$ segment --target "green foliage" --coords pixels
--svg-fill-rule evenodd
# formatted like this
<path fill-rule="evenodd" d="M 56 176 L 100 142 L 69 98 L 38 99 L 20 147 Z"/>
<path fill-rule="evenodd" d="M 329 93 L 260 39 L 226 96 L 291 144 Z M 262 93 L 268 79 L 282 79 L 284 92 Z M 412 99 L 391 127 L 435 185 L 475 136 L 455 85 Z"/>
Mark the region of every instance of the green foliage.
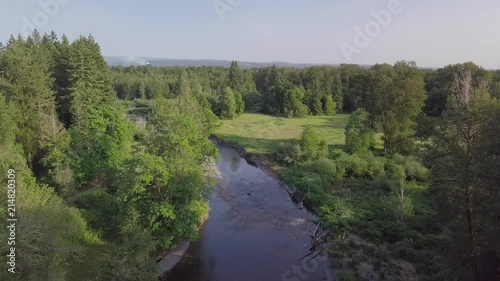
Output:
<path fill-rule="evenodd" d="M 74 171 L 76 182 L 80 185 L 88 184 L 93 180 L 100 177 L 112 169 L 117 169 L 128 155 L 132 132 L 130 125 L 119 110 L 109 105 L 104 104 L 93 108 L 89 108 L 84 118 L 79 119 L 77 123 L 70 129 L 71 139 L 70 149 L 71 165 Z"/>
<path fill-rule="evenodd" d="M 315 129 L 312 126 L 308 125 L 304 128 L 300 140 L 300 146 L 303 152 L 304 159 L 308 160 L 320 158 L 319 157 L 326 154 L 327 147 L 325 142 L 319 139 Z"/>
<path fill-rule="evenodd" d="M 238 63 L 234 60 L 231 64 L 228 75 L 228 81 L 227 86 L 234 90 L 236 92 L 240 93 L 244 93 L 244 87 L 245 87 L 244 83 L 245 83 L 244 79 L 244 74 L 239 67 Z"/>
<path fill-rule="evenodd" d="M 115 184 L 121 202 L 136 210 L 140 217 L 141 227 L 150 231 L 153 238 L 164 248 L 169 248 L 181 239 L 195 239 L 197 235 L 197 227 L 201 217 L 209 210 L 204 196 L 210 183 L 205 177 L 202 168 L 208 158 L 216 157 L 216 148 L 202 134 L 202 129 L 189 117 L 191 112 L 182 112 L 169 109 L 176 107 L 176 100 L 162 100 L 152 101 L 152 110 L 146 130 L 144 142 L 137 147 L 138 150 L 133 159 L 128 160 L 121 170 Z"/>
<path fill-rule="evenodd" d="M 376 157 L 370 154 L 362 155 L 348 155 L 344 153 L 335 158 L 335 162 L 340 172 L 341 171 L 344 178 L 352 178 L 371 179 L 375 179 L 383 175 L 385 170 L 384 168 L 386 160 L 381 157 Z"/>
<path fill-rule="evenodd" d="M 16 246 L 17 280 L 65 280 L 69 279 L 122 280 L 147 280 L 156 278 L 155 255 L 159 249 L 164 250 L 181 239 L 195 239 L 201 217 L 209 211 L 206 196 L 208 188 L 214 182 L 203 170 L 207 161 L 217 155 L 216 147 L 208 141 L 208 137 L 218 125 L 218 118 L 212 113 L 211 94 L 197 79 L 196 71 L 180 71 L 174 75 L 176 81 L 167 88 L 151 87 L 150 81 L 140 81 L 133 87 L 115 82 L 115 91 L 120 87 L 124 98 L 142 99 L 130 104 L 136 112 L 150 113 L 147 126 L 134 141 L 132 128 L 113 92 L 113 77 L 92 36 L 79 38 L 71 44 L 64 35 L 60 42 L 55 34 L 41 36 L 36 31 L 31 38 L 12 38 L 0 53 L 0 167 L 3 171 L 16 170 L 17 200 L 16 207 L 20 209 Z M 222 92 L 226 77 L 215 70 L 213 78 L 222 77 L 208 87 Z M 254 91 L 246 71 L 242 71 L 242 92 Z M 155 96 L 175 96 L 175 100 L 152 102 L 145 100 Z M 234 108 L 240 114 L 245 107 L 238 93 Z M 6 173 L 1 173 L 0 181 L 3 186 L 7 185 Z M 3 237 L 8 228 L 3 221 L 1 231 Z M 101 241 L 97 233 L 114 242 Z M 0 279 L 10 278 L 3 269 Z M 89 187 L 84 191 L 76 191 L 74 187 Z M 1 252 L 9 252 L 5 244 L 0 247 Z M 7 202 L 6 193 L 1 193 L 0 199 Z M 6 205 L 1 205 L 0 210 L 6 212 Z M 69 202 L 80 209 L 69 207 Z M 87 224 L 96 232 L 89 231 Z"/>
<path fill-rule="evenodd" d="M 418 116 L 424 103 L 425 97 L 425 84 L 422 74 L 413 62 L 397 62 L 393 67 L 387 64 L 379 64 L 374 66 L 360 76 L 360 80 L 356 90 L 358 97 L 358 106 L 363 108 L 370 113 L 371 127 L 375 129 L 375 121 L 379 121 L 384 135 L 384 146 L 385 152 L 390 153 L 396 152 L 405 153 L 411 153 L 414 149 L 414 143 L 413 138 L 415 123 L 414 118 Z"/>
<path fill-rule="evenodd" d="M 257 111 L 261 110 L 262 104 L 262 96 L 257 92 L 251 92 L 246 94 L 242 97 L 244 102 L 245 108 L 252 111 Z"/>
<path fill-rule="evenodd" d="M 331 229 L 333 233 L 338 236 L 344 235 L 351 230 L 351 221 L 353 220 L 354 212 L 352 208 L 349 203 L 343 200 L 336 198 L 331 198 L 326 204 L 321 207 L 322 212 L 321 217 L 323 223 L 326 228 Z"/>
<path fill-rule="evenodd" d="M 457 74 L 452 85 L 452 94 L 449 99 L 447 109 L 443 116 L 443 121 L 435 132 L 430 154 L 437 157 L 429 156 L 432 169 L 433 189 L 439 202 L 439 213 L 442 217 L 442 221 L 447 227 L 456 243 L 450 250 L 453 254 L 446 256 L 447 263 L 456 270 L 462 270 L 457 264 L 458 260 L 470 261 L 470 257 L 478 256 L 479 251 L 498 250 L 497 239 L 488 234 L 499 230 L 495 225 L 495 215 L 491 215 L 492 210 L 496 210 L 498 216 L 497 202 L 499 198 L 498 188 L 498 179 L 494 179 L 490 176 L 498 172 L 498 150 L 492 147 L 499 145 L 498 136 L 498 121 L 492 122 L 490 118 L 498 118 L 500 111 L 498 101 L 492 99 L 488 89 L 483 86 L 474 87 L 471 71 Z M 469 245 L 464 247 L 459 245 Z"/>
<path fill-rule="evenodd" d="M 140 221 L 141 217 L 132 207 L 125 216 L 126 218 L 121 225 L 120 238 L 116 243 L 110 253 L 106 254 L 106 263 L 102 264 L 98 271 L 98 278 L 104 280 L 120 281 L 123 280 L 154 280 L 157 276 L 157 269 L 153 261 L 153 257 L 157 244 L 147 229 L 141 227 Z"/>
<path fill-rule="evenodd" d="M 369 126 L 369 115 L 367 111 L 363 109 L 358 109 L 351 114 L 345 130 L 346 139 L 345 140 L 346 145 L 345 148 L 348 153 L 365 153 L 369 151 L 374 146 L 375 142 L 374 135 L 374 131 Z"/>
<path fill-rule="evenodd" d="M 47 170 L 46 175 L 40 179 L 45 183 L 55 188 L 58 194 L 64 198 L 68 196 L 72 192 L 73 192 L 76 186 L 73 171 L 71 167 L 71 159 L 68 157 L 71 140 L 69 133 L 64 133 L 49 147 L 47 155 L 41 160 Z"/>
<path fill-rule="evenodd" d="M 46 147 L 51 145 L 62 129 L 62 125 L 57 121 L 56 108 L 54 100 L 54 93 L 51 88 L 52 82 L 48 67 L 44 60 L 43 53 L 43 49 L 39 42 L 34 41 L 30 36 L 26 41 L 20 38 L 11 40 L 0 58 L 0 91 L 4 94 L 12 109 L 18 108 L 19 110 L 16 119 L 19 130 L 15 131 L 16 135 L 16 141 L 22 146 L 24 155 L 30 166 L 34 168 L 39 165 L 38 160 L 44 157 Z M 12 111 L 8 114 L 14 114 L 16 111 Z"/>
<path fill-rule="evenodd" d="M 232 119 L 236 116 L 237 106 L 236 99 L 232 89 L 228 87 L 227 86 L 222 93 L 219 98 L 218 111 L 218 116 L 222 119 Z"/>
<path fill-rule="evenodd" d="M 277 162 L 282 164 L 286 166 L 291 166 L 297 164 L 301 161 L 302 157 L 302 151 L 300 145 L 296 144 L 288 143 L 280 143 L 280 144 L 277 148 L 274 154 L 274 157 Z"/>
<path fill-rule="evenodd" d="M 4 95 L 0 92 L 0 142 L 7 143 L 13 143 L 18 129 L 16 121 L 14 116 L 17 116 L 17 109 L 14 103 L 6 100 Z"/>
<path fill-rule="evenodd" d="M 242 114 L 244 112 L 245 108 L 245 104 L 242 97 L 241 93 L 237 92 L 234 93 L 235 97 L 236 107 L 235 114 L 238 116 Z"/>
<path fill-rule="evenodd" d="M 23 195 L 17 197 L 16 206 L 23 212 L 18 212 L 18 219 L 24 223 L 18 224 L 16 244 L 18 259 L 16 263 L 17 274 L 24 280 L 65 280 L 65 273 L 69 270 L 65 261 L 74 257 L 81 257 L 85 243 L 94 243 L 98 241 L 96 237 L 88 231 L 85 220 L 77 210 L 66 206 L 63 202 L 50 188 L 43 186 L 17 188 L 18 193 Z M 6 231 L 6 226 L 2 224 L 2 233 Z M 1 246 L 4 252 L 7 244 Z M 2 270 L 2 274 L 6 274 L 7 270 Z"/>
<path fill-rule="evenodd" d="M 284 102 L 284 113 L 288 118 L 297 117 L 304 117 L 308 115 L 309 111 L 306 105 L 303 104 L 302 101 L 304 99 L 305 91 L 303 88 L 294 87 L 290 89 L 285 93 Z"/>
<path fill-rule="evenodd" d="M 108 234 L 112 231 L 116 230 L 118 227 L 120 211 L 120 207 L 117 198 L 103 190 L 99 188 L 99 190 L 81 195 L 74 203 L 76 207 L 82 210 L 82 213 L 88 224 L 91 228 L 104 234 Z"/>

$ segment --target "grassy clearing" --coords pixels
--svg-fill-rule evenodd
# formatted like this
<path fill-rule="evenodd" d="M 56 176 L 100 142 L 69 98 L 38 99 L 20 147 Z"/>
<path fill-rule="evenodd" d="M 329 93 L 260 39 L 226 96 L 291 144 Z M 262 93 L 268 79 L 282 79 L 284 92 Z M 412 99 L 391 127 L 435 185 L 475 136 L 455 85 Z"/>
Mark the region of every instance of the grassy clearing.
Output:
<path fill-rule="evenodd" d="M 215 135 L 227 141 L 234 142 L 245 148 L 247 152 L 258 154 L 271 154 L 281 142 L 298 141 L 303 130 L 306 125 L 311 125 L 316 129 L 319 136 L 326 141 L 330 148 L 342 147 L 345 142 L 344 130 L 350 114 L 338 114 L 334 116 L 312 116 L 304 118 L 295 118 L 291 119 L 266 115 L 255 113 L 246 113 L 241 116 L 233 120 L 227 120 L 222 122 L 222 126 L 218 129 Z"/>

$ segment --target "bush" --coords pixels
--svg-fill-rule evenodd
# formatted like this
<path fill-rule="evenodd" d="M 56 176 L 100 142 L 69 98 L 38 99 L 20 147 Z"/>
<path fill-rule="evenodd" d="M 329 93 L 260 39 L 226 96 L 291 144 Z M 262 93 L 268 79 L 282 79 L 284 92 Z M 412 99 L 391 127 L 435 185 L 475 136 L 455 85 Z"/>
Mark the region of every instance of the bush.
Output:
<path fill-rule="evenodd" d="M 302 157 L 303 154 L 301 149 L 299 145 L 290 143 L 280 143 L 274 154 L 274 157 L 277 162 L 284 165 L 289 166 L 295 165 L 299 162 Z"/>
<path fill-rule="evenodd" d="M 385 221 L 383 222 L 382 223 L 382 232 L 385 240 L 394 243 L 401 240 L 405 238 L 405 224 L 399 221 Z"/>
<path fill-rule="evenodd" d="M 355 213 L 349 203 L 339 198 L 335 197 L 330 197 L 328 201 L 321 208 L 322 212 L 321 217 L 323 224 L 326 228 L 331 230 L 337 235 L 341 235 L 351 229 L 351 223 L 354 218 Z"/>
<path fill-rule="evenodd" d="M 391 158 L 390 164 L 396 164 L 402 166 L 406 175 L 407 180 L 412 180 L 423 181 L 427 180 L 428 174 L 429 173 L 428 169 L 421 164 L 419 160 L 414 157 L 406 157 L 399 154 L 394 154 Z"/>
<path fill-rule="evenodd" d="M 86 220 L 93 229 L 107 233 L 118 227 L 118 218 L 120 210 L 118 202 L 115 197 L 102 190 L 99 190 L 82 195 L 75 203 L 76 207 L 83 210 L 82 212 Z"/>
<path fill-rule="evenodd" d="M 406 238 L 401 241 L 394 243 L 391 248 L 392 253 L 396 255 L 397 257 L 410 260 L 413 260 L 415 256 L 415 252 L 413 248 L 414 247 L 414 243 L 412 239 L 408 239 Z"/>
<path fill-rule="evenodd" d="M 331 182 L 335 179 L 341 179 L 343 175 L 338 173 L 338 171 L 334 161 L 324 158 L 322 158 L 310 164 L 311 169 L 315 172 L 319 174 L 325 179 L 330 182 Z"/>

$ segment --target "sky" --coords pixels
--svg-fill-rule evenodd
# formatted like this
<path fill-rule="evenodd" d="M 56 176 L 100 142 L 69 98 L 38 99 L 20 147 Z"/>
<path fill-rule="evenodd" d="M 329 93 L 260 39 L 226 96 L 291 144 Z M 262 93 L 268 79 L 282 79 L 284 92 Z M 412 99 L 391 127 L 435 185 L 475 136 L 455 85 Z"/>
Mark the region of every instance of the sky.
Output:
<path fill-rule="evenodd" d="M 488 69 L 500 69 L 500 1 L 496 0 L 163 0 L 0 0 L 0 41 L 5 42 L 11 34 L 26 34 L 35 28 L 44 33 L 53 30 L 60 34 L 64 33 L 72 40 L 81 35 L 92 34 L 101 46 L 102 53 L 107 56 L 151 57 L 185 59 L 217 59 L 260 62 L 323 63 L 333 64 L 346 63 L 366 64 L 391 63 L 401 60 L 414 61 L 421 67 L 441 67 L 449 64 L 472 61 Z"/>

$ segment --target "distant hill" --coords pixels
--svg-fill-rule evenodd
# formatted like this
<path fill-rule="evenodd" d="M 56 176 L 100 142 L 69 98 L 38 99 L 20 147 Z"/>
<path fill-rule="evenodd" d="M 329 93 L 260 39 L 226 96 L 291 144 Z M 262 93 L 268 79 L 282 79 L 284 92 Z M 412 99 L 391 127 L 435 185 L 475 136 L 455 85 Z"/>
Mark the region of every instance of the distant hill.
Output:
<path fill-rule="evenodd" d="M 181 66 L 185 67 L 192 66 L 218 66 L 229 67 L 232 61 L 228 60 L 219 60 L 203 59 L 199 60 L 191 59 L 174 59 L 162 58 L 140 57 L 129 57 L 107 56 L 105 58 L 110 67 L 120 65 L 126 66 L 137 65 L 168 66 Z M 288 67 L 303 68 L 318 65 L 326 65 L 324 64 L 301 64 L 282 62 L 238 62 L 241 68 L 254 68 L 269 67 L 274 64 L 278 67 Z M 326 64 L 330 66 L 334 64 Z"/>

